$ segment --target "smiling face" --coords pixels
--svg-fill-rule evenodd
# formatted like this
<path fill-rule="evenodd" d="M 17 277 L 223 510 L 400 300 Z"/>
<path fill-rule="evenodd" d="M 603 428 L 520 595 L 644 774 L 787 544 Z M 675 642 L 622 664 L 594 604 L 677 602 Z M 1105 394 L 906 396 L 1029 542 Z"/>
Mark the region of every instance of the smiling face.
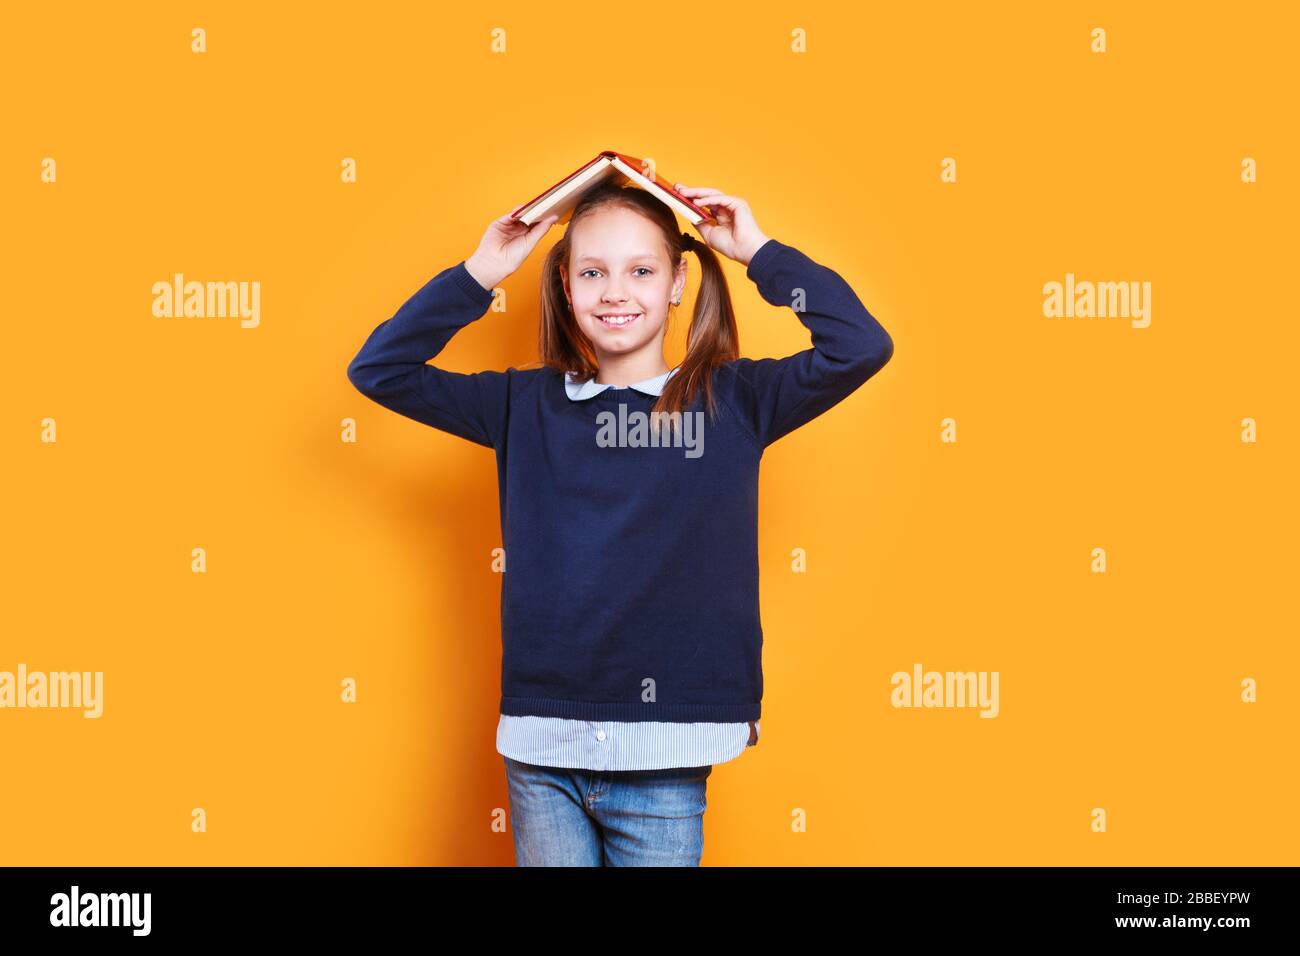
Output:
<path fill-rule="evenodd" d="M 608 355 L 628 356 L 643 349 L 657 349 L 660 353 L 670 301 L 681 296 L 685 283 L 686 265 L 684 260 L 674 268 L 670 262 L 661 229 L 641 214 L 622 206 L 604 206 L 584 217 L 569 229 L 570 251 L 568 265 L 560 268 L 578 325 L 594 345 L 599 360 Z"/>

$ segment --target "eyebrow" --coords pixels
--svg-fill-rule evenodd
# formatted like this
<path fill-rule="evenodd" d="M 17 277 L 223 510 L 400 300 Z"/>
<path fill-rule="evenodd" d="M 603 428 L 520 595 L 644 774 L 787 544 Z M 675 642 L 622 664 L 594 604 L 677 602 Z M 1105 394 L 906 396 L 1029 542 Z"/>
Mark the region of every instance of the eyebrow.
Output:
<path fill-rule="evenodd" d="M 576 262 L 591 261 L 602 263 L 604 261 L 597 256 L 589 254 L 583 254 L 577 258 Z M 639 260 L 654 259 L 655 255 L 648 253 L 642 253 L 629 257 L 633 260 Z"/>

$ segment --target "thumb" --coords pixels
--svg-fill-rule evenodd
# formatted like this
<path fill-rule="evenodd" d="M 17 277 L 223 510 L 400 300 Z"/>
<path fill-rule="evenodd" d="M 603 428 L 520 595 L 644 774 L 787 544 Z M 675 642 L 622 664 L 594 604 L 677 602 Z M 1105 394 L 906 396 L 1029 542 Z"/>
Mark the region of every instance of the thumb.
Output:
<path fill-rule="evenodd" d="M 550 215 L 534 223 L 523 235 L 524 247 L 530 252 L 559 217 L 555 215 Z"/>
<path fill-rule="evenodd" d="M 558 215 L 551 214 L 531 226 L 527 234 L 530 241 L 534 242 L 541 238 L 558 219 Z"/>

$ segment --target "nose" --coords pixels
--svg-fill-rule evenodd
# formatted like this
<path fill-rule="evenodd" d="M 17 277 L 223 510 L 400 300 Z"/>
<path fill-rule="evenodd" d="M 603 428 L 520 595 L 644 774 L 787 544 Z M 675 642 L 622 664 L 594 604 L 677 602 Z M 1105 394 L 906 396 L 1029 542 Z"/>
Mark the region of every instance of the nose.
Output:
<path fill-rule="evenodd" d="M 611 275 L 607 280 L 601 296 L 603 302 L 614 304 L 618 304 L 626 301 L 627 297 L 621 290 L 620 280 L 617 276 Z"/>

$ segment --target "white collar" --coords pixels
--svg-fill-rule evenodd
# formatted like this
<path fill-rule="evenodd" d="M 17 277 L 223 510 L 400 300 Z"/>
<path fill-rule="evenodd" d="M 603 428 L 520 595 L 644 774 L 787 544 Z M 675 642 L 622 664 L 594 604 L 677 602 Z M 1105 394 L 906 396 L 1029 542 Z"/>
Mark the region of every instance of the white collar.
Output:
<path fill-rule="evenodd" d="M 668 378 L 681 368 L 678 366 L 655 377 L 634 383 L 628 386 L 614 386 L 608 383 L 598 383 L 593 379 L 580 384 L 573 381 L 571 372 L 565 372 L 565 383 L 566 393 L 571 400 L 580 401 L 593 396 L 608 388 L 632 388 L 647 394 L 659 396 Z"/>

